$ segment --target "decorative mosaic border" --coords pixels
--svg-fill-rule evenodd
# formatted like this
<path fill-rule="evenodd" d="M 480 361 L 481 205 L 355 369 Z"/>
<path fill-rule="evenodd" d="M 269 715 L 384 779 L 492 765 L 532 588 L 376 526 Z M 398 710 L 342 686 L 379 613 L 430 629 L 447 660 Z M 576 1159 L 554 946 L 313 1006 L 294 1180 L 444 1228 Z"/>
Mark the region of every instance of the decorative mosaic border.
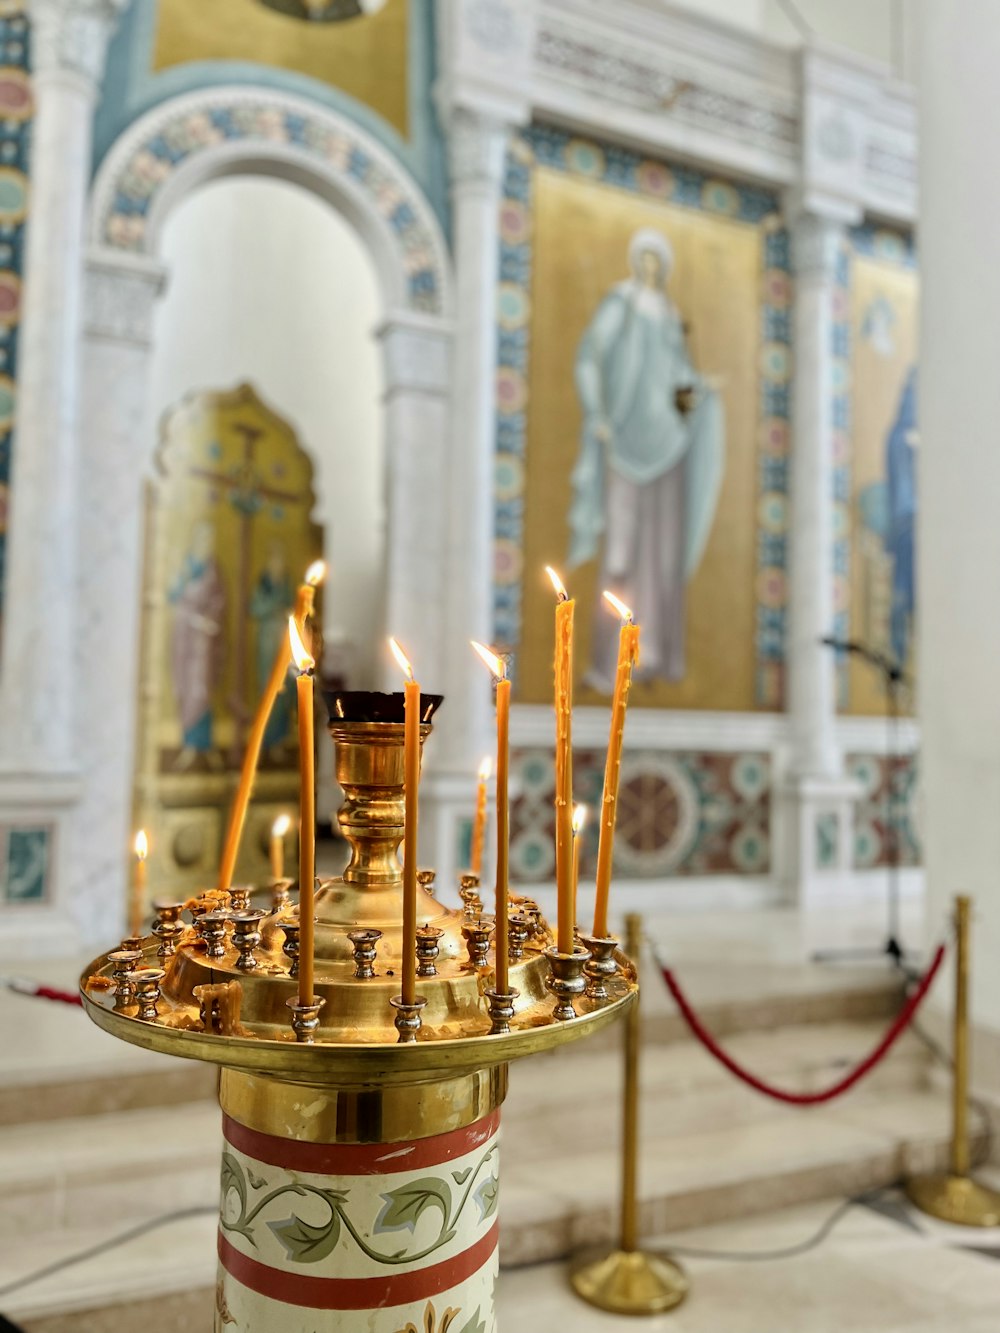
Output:
<path fill-rule="evenodd" d="M 21 2 L 5 4 L 0 19 L 0 614 L 4 599 L 7 518 L 11 491 L 21 287 L 27 220 L 30 146 L 33 106 L 30 78 L 30 27 Z"/>
<path fill-rule="evenodd" d="M 761 277 L 760 409 L 756 552 L 756 699 L 762 708 L 779 709 L 783 706 L 787 591 L 786 564 L 787 557 L 791 284 L 788 236 L 779 219 L 779 199 L 774 192 L 752 186 L 732 184 L 691 168 L 647 159 L 627 149 L 576 138 L 559 129 L 535 124 L 513 140 L 508 152 L 501 210 L 498 312 L 497 426 L 495 475 L 494 640 L 504 651 L 515 655 L 521 638 L 522 559 L 533 239 L 532 193 L 534 167 L 545 166 L 629 190 L 645 197 L 765 226 L 763 271 Z"/>
<path fill-rule="evenodd" d="M 891 761 L 884 754 L 849 754 L 844 762 L 848 774 L 862 785 L 862 795 L 855 807 L 853 865 L 856 870 L 880 869 L 889 865 L 888 846 L 890 816 L 899 842 L 898 864 L 905 869 L 922 865 L 922 847 L 916 827 L 916 798 L 919 764 L 918 755 L 912 754 L 895 756 Z"/>
<path fill-rule="evenodd" d="M 771 822 L 772 758 L 767 752 L 714 752 L 630 749 L 623 758 L 614 872 L 618 879 L 640 879 L 719 874 L 767 875 L 771 868 Z M 551 749 L 527 748 L 512 753 L 512 769 L 518 792 L 511 809 L 511 870 L 519 884 L 551 881 L 554 876 L 554 770 Z M 604 750 L 577 750 L 574 754 L 574 794 L 592 810 L 599 810 L 605 759 Z M 580 869 L 584 879 L 595 872 L 599 831 L 597 821 L 592 820 L 584 827 Z"/>
<path fill-rule="evenodd" d="M 850 637 L 851 564 L 853 555 L 852 492 L 853 473 L 852 370 L 853 344 L 852 329 L 853 259 L 855 255 L 884 260 L 909 269 L 916 269 L 917 257 L 912 235 L 864 224 L 850 230 L 847 243 L 838 254 L 835 282 L 832 332 L 834 365 L 833 397 L 831 402 L 834 459 L 833 478 L 834 550 L 834 636 L 842 640 Z M 837 693 L 839 710 L 846 711 L 850 703 L 848 660 L 845 655 L 838 663 Z"/>
<path fill-rule="evenodd" d="M 366 195 L 371 206 L 388 225 L 399 244 L 407 277 L 407 305 L 415 310 L 441 314 L 446 304 L 446 258 L 432 218 L 419 190 L 400 163 L 357 125 L 303 99 L 261 90 L 225 88 L 181 96 L 156 108 L 125 133 L 120 156 L 113 149 L 110 181 L 101 171 L 100 239 L 116 248 L 142 252 L 146 247 L 146 230 L 153 199 L 179 166 L 195 156 L 228 142 L 256 142 L 272 153 L 277 145 L 304 153 Z"/>

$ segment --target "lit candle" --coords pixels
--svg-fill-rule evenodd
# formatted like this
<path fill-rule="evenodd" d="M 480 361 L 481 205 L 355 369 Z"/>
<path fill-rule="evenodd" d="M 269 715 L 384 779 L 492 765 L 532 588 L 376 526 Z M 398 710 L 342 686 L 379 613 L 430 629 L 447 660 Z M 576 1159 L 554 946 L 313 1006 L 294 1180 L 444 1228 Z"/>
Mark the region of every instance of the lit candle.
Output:
<path fill-rule="evenodd" d="M 573 832 L 573 871 L 572 875 L 573 889 L 573 925 L 576 925 L 578 918 L 577 904 L 578 900 L 579 874 L 582 839 L 581 835 L 586 821 L 587 806 L 580 804 L 575 807 L 572 826 Z"/>
<path fill-rule="evenodd" d="M 497 755 L 496 761 L 497 822 L 496 887 L 495 909 L 496 925 L 495 937 L 496 977 L 495 988 L 498 993 L 505 994 L 509 992 L 508 914 L 509 888 L 508 884 L 509 822 L 508 786 L 509 780 L 509 721 L 511 682 L 507 677 L 506 663 L 486 647 L 473 641 L 472 645 L 496 678 Z"/>
<path fill-rule="evenodd" d="M 275 702 L 285 683 L 292 657 L 288 638 L 283 636 L 275 657 L 267 684 L 249 733 L 238 788 L 234 801 L 219 869 L 217 889 L 228 890 L 231 884 L 266 727 Z M 316 589 L 325 577 L 326 568 L 323 561 L 315 561 L 308 569 L 296 595 L 293 616 L 300 639 L 305 635 L 305 622 L 313 612 Z"/>
<path fill-rule="evenodd" d="M 405 803 L 403 861 L 402 977 L 401 996 L 404 1004 L 414 1004 L 416 992 L 416 910 L 417 882 L 418 798 L 420 767 L 420 687 L 414 676 L 410 662 L 394 638 L 389 638 L 390 648 L 405 677 L 404 692 L 404 795 Z"/>
<path fill-rule="evenodd" d="M 291 822 L 290 817 L 286 812 L 276 818 L 272 826 L 270 840 L 270 860 L 273 879 L 277 881 L 284 877 L 284 839 L 289 830 Z"/>
<path fill-rule="evenodd" d="M 147 878 L 148 839 L 144 830 L 139 830 L 134 840 L 135 867 L 133 881 L 133 888 L 130 918 L 130 934 L 134 937 L 140 936 L 145 913 L 145 897 Z"/>
<path fill-rule="evenodd" d="M 573 627 L 575 603 L 568 595 L 556 571 L 547 565 L 546 570 L 558 597 L 555 618 L 555 653 L 554 662 L 556 733 L 555 756 L 555 828 L 556 876 L 558 903 L 557 946 L 560 953 L 573 953 L 573 788 L 571 728 L 573 684 Z"/>
<path fill-rule="evenodd" d="M 638 660 L 639 644 L 639 627 L 633 623 L 631 610 L 610 592 L 604 591 L 604 598 L 621 619 L 620 640 L 601 808 L 593 935 L 597 938 L 608 938 L 608 903 L 609 899 L 625 717 L 633 667 Z"/>
<path fill-rule="evenodd" d="M 298 996 L 300 1004 L 311 1004 L 314 999 L 314 943 L 315 805 L 313 686 L 314 658 L 306 651 L 293 616 L 289 620 L 289 640 L 291 656 L 298 673 L 296 681 L 299 747 L 300 802 L 299 859 L 299 961 Z"/>
<path fill-rule="evenodd" d="M 487 756 L 481 762 L 478 775 L 477 799 L 471 846 L 470 868 L 473 874 L 480 877 L 481 873 L 487 811 L 487 786 L 491 773 L 491 759 Z"/>

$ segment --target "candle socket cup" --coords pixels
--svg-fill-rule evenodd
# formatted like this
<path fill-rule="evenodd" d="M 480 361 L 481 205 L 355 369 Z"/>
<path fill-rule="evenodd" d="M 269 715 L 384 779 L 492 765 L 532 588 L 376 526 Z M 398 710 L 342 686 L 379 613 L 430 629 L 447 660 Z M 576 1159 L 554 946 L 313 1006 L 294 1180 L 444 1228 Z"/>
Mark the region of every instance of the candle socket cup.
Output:
<path fill-rule="evenodd" d="M 132 977 L 143 956 L 139 949 L 120 949 L 109 954 L 108 959 L 112 964 L 112 976 L 115 982 L 114 999 L 116 1009 L 124 1008 L 133 998 Z"/>
<path fill-rule="evenodd" d="M 436 871 L 433 869 L 420 869 L 417 873 L 417 882 L 426 890 L 430 892 L 434 884 L 436 877 Z"/>
<path fill-rule="evenodd" d="M 390 998 L 390 1003 L 396 1011 L 394 1022 L 398 1035 L 397 1044 L 415 1044 L 422 1025 L 421 1011 L 427 1003 L 426 997 L 415 996 L 412 1003 L 406 1002 L 401 995 Z"/>
<path fill-rule="evenodd" d="M 520 993 L 517 989 L 512 988 L 502 993 L 492 988 L 484 992 L 488 1004 L 491 1023 L 490 1035 L 505 1035 L 511 1031 L 511 1022 L 514 1016 L 514 1004 Z"/>
<path fill-rule="evenodd" d="M 379 929 L 357 929 L 347 933 L 352 944 L 355 967 L 354 978 L 362 980 L 372 980 L 376 975 L 375 965 L 377 954 L 377 945 L 383 934 Z"/>
<path fill-rule="evenodd" d="M 141 953 L 143 949 L 144 937 L 140 936 L 128 936 L 123 939 L 119 947 L 119 951 L 138 951 Z"/>
<path fill-rule="evenodd" d="M 257 908 L 233 911 L 230 915 L 233 925 L 233 944 L 238 952 L 236 967 L 243 972 L 253 972 L 259 965 L 254 953 L 261 940 L 260 922 L 266 914 L 265 910 Z"/>
<path fill-rule="evenodd" d="M 226 933 L 230 915 L 228 911 L 207 911 L 195 918 L 195 926 L 206 944 L 206 957 L 214 959 L 226 957 Z"/>
<path fill-rule="evenodd" d="M 581 936 L 580 941 L 590 955 L 583 968 L 586 979 L 586 994 L 589 1000 L 604 1003 L 610 998 L 606 983 L 617 974 L 618 966 L 614 955 L 618 947 L 618 940 L 612 937 L 603 937 Z"/>
<path fill-rule="evenodd" d="M 483 904 L 479 893 L 480 877 L 467 871 L 460 876 L 459 896 L 463 904 L 465 916 L 470 920 L 475 920 L 480 916 L 483 910 Z"/>
<path fill-rule="evenodd" d="M 529 918 L 519 913 L 509 918 L 508 925 L 508 938 L 509 958 L 511 962 L 519 961 L 523 958 L 525 945 L 533 933 L 533 927 Z"/>
<path fill-rule="evenodd" d="M 229 890 L 229 905 L 234 912 L 244 912 L 251 909 L 251 888 L 247 886 L 231 886 Z"/>
<path fill-rule="evenodd" d="M 314 1044 L 316 1031 L 319 1025 L 319 1015 L 326 1002 L 324 998 L 314 996 L 311 1002 L 302 1002 L 296 997 L 292 997 L 285 1001 L 291 1013 L 291 1023 L 297 1043 Z"/>
<path fill-rule="evenodd" d="M 155 1022 L 158 1012 L 157 1007 L 161 994 L 161 983 L 165 976 L 165 971 L 161 968 L 140 968 L 133 972 L 131 980 L 134 987 L 138 1010 L 137 1017 L 142 1021 Z"/>
<path fill-rule="evenodd" d="M 560 1021 L 567 1021 L 577 1017 L 574 1001 L 585 993 L 586 985 L 583 970 L 589 956 L 585 950 L 576 950 L 572 953 L 561 953 L 555 948 L 547 948 L 545 953 L 550 969 L 545 985 L 556 1000 L 553 1016 Z"/>
<path fill-rule="evenodd" d="M 437 975 L 436 961 L 439 955 L 439 942 L 444 934 L 443 929 L 426 925 L 416 931 L 417 975 L 421 977 L 433 977 Z"/>
<path fill-rule="evenodd" d="M 281 878 L 273 881 L 271 887 L 271 913 L 283 912 L 291 906 L 290 888 L 294 882 L 289 878 Z"/>
<path fill-rule="evenodd" d="M 169 958 L 175 954 L 178 941 L 185 929 L 181 916 L 183 909 L 183 902 L 156 900 L 153 905 L 157 918 L 153 928 L 153 933 L 159 940 L 157 955 L 161 958 Z"/>
<path fill-rule="evenodd" d="M 463 922 L 462 933 L 465 939 L 470 966 L 476 970 L 489 966 L 489 956 L 490 940 L 496 925 L 491 919 L 481 917 L 473 921 Z"/>

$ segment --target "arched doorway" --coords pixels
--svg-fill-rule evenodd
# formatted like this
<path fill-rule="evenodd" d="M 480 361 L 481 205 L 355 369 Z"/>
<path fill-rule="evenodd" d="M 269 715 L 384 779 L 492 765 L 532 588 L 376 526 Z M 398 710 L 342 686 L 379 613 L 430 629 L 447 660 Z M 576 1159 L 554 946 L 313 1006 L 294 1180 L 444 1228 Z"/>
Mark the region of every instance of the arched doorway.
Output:
<path fill-rule="evenodd" d="M 134 755 L 140 553 L 139 482 L 150 466 L 153 437 L 148 398 L 156 302 L 166 277 L 164 238 L 169 219 L 199 187 L 234 176 L 279 179 L 332 206 L 366 248 L 376 275 L 384 317 L 378 330 L 384 388 L 385 494 L 384 620 L 408 645 L 430 680 L 442 677 L 445 568 L 444 478 L 448 467 L 451 328 L 449 263 L 441 230 L 420 189 L 393 157 L 355 123 L 307 101 L 259 88 L 227 88 L 188 94 L 156 107 L 127 130 L 101 166 L 92 193 L 83 365 L 81 442 L 85 519 L 81 536 L 80 611 L 83 624 L 78 664 L 81 698 L 81 746 L 91 776 L 80 809 L 73 892 L 93 904 L 87 931 L 106 935 L 119 919 L 124 893 L 122 848 L 128 846 L 130 780 Z"/>

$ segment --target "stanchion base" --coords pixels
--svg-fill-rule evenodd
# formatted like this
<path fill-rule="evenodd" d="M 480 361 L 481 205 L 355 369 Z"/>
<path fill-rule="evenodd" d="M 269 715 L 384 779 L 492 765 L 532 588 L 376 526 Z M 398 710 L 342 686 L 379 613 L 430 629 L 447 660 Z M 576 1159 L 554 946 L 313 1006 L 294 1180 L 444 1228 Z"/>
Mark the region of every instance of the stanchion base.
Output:
<path fill-rule="evenodd" d="M 906 1183 L 905 1190 L 911 1202 L 922 1211 L 940 1220 L 964 1226 L 987 1227 L 1000 1226 L 1000 1193 L 979 1184 L 969 1177 L 943 1174 L 913 1178 Z"/>
<path fill-rule="evenodd" d="M 689 1282 L 683 1270 L 669 1258 L 642 1251 L 591 1251 L 581 1255 L 573 1261 L 570 1277 L 571 1285 L 578 1296 L 589 1304 L 611 1313 L 634 1315 L 650 1315 L 662 1313 L 679 1305 L 689 1292 Z"/>

